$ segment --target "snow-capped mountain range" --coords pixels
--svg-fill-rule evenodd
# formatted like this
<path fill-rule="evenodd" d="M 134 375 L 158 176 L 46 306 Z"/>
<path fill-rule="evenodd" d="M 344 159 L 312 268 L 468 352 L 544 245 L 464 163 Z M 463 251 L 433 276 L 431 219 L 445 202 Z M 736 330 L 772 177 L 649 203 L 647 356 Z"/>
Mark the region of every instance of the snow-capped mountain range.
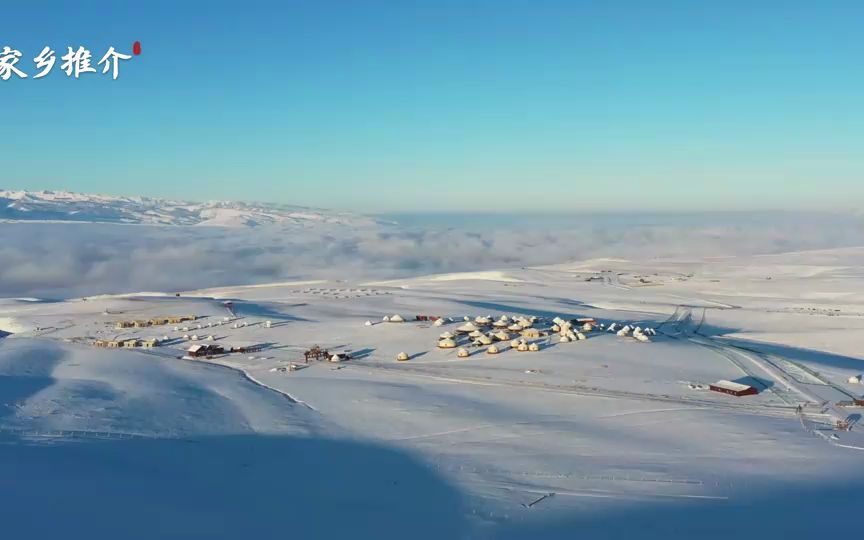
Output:
<path fill-rule="evenodd" d="M 0 190 L 0 222 L 31 221 L 92 222 L 149 225 L 249 227 L 272 224 L 349 224 L 356 225 L 375 222 L 371 218 L 326 210 L 266 203 L 249 203 L 224 201 L 195 202 L 168 200 L 136 196 L 118 196 L 76 193 L 63 191 L 22 191 Z"/>

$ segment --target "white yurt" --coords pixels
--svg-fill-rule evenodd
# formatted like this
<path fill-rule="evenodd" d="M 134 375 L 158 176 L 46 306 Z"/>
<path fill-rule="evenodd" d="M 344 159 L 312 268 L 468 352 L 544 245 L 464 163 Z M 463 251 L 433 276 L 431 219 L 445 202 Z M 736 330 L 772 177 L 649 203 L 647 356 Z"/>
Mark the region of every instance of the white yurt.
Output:
<path fill-rule="evenodd" d="M 522 341 L 518 339 L 513 339 L 515 340 L 510 341 L 510 347 L 513 348 L 517 348 Z"/>
<path fill-rule="evenodd" d="M 526 320 L 522 319 L 518 323 L 520 327 L 525 328 L 529 328 L 533 326 L 534 322 L 530 320 Z"/>
<path fill-rule="evenodd" d="M 437 319 L 433 322 L 433 326 L 440 327 L 444 325 L 445 323 L 444 319 L 442 318 L 438 318 L 440 319 Z"/>
<path fill-rule="evenodd" d="M 508 326 L 507 329 L 514 332 L 518 332 L 522 330 L 523 328 L 522 324 L 515 323 Z"/>
<path fill-rule="evenodd" d="M 475 339 L 480 337 L 484 335 L 484 333 L 479 330 L 475 330 L 475 331 L 469 333 L 468 336 Z"/>
<path fill-rule="evenodd" d="M 329 361 L 335 363 L 341 362 L 343 360 L 342 359 L 338 354 L 334 354 L 330 356 Z"/>
<path fill-rule="evenodd" d="M 389 318 L 389 322 L 394 323 L 400 323 L 405 322 L 405 320 L 402 316 L 398 314 L 394 314 Z"/>
<path fill-rule="evenodd" d="M 453 339 L 447 338 L 443 339 L 438 342 L 438 347 L 444 349 L 456 348 L 456 343 Z"/>
<path fill-rule="evenodd" d="M 634 333 L 634 335 L 633 335 L 635 339 L 641 342 L 648 342 L 651 340 L 645 334 L 639 333 L 638 334 Z"/>
<path fill-rule="evenodd" d="M 528 345 L 528 351 L 530 351 L 535 352 L 540 350 L 540 349 L 539 345 L 535 342 Z"/>
<path fill-rule="evenodd" d="M 195 341 L 199 340 L 199 338 L 198 336 L 193 334 L 190 338 L 191 340 Z"/>
<path fill-rule="evenodd" d="M 492 322 L 490 318 L 481 316 L 479 316 L 474 319 L 474 323 L 479 326 L 486 326 L 490 324 Z"/>
<path fill-rule="evenodd" d="M 859 375 L 853 375 L 848 378 L 848 383 L 855 384 L 859 384 L 861 381 L 861 376 Z"/>
<path fill-rule="evenodd" d="M 463 333 L 467 334 L 478 330 L 477 326 L 470 322 L 467 322 L 456 329 L 456 333 Z"/>
<path fill-rule="evenodd" d="M 499 353 L 499 349 L 494 345 L 491 345 L 487 348 L 486 353 L 489 354 L 497 354 Z"/>
<path fill-rule="evenodd" d="M 518 346 L 517 347 L 517 351 L 522 352 L 528 351 L 530 349 L 529 348 L 528 344 L 524 342 L 520 342 Z"/>
<path fill-rule="evenodd" d="M 551 326 L 551 330 L 554 332 L 559 332 L 562 330 L 560 325 L 558 324 L 554 324 Z"/>
<path fill-rule="evenodd" d="M 509 322 L 505 320 L 498 320 L 491 324 L 497 328 L 506 328 L 509 326 Z"/>
<path fill-rule="evenodd" d="M 529 338 L 535 339 L 541 337 L 541 332 L 534 328 L 525 328 L 521 333 L 522 337 Z"/>
<path fill-rule="evenodd" d="M 464 348 L 460 348 L 457 352 L 457 357 L 462 358 L 466 358 L 470 356 L 470 354 L 468 350 Z"/>
<path fill-rule="evenodd" d="M 493 334 L 492 335 L 493 338 L 499 341 L 506 341 L 510 340 L 510 336 L 507 332 L 501 331 L 500 331 Z"/>
<path fill-rule="evenodd" d="M 407 361 L 409 358 L 408 354 L 404 352 L 400 352 L 396 357 L 397 362 L 398 361 Z"/>
<path fill-rule="evenodd" d="M 451 339 L 455 336 L 447 330 L 439 335 L 439 339 Z"/>
<path fill-rule="evenodd" d="M 619 337 L 623 337 L 628 335 L 629 331 L 630 330 L 626 327 L 624 327 L 616 333 Z"/>
<path fill-rule="evenodd" d="M 382 322 L 390 322 L 390 318 L 389 316 L 385 316 L 382 318 Z"/>
<path fill-rule="evenodd" d="M 581 341 L 587 339 L 585 335 L 582 333 L 580 332 L 578 332 L 575 334 L 577 339 Z"/>
<path fill-rule="evenodd" d="M 367 326 L 371 326 L 374 324 L 370 321 L 372 320 L 368 320 L 364 323 L 366 327 Z"/>
<path fill-rule="evenodd" d="M 190 335 L 186 334 L 184 334 L 183 337 L 184 340 L 188 340 L 190 339 Z"/>
<path fill-rule="evenodd" d="M 594 331 L 593 330 L 594 326 L 590 323 L 586 323 L 582 325 L 582 330 L 586 332 Z"/>
<path fill-rule="evenodd" d="M 559 342 L 563 343 L 567 343 L 571 341 L 570 338 L 565 335 L 566 336 L 561 336 Z"/>
<path fill-rule="evenodd" d="M 209 341 L 214 341 L 215 339 L 213 335 L 208 335 L 206 339 Z"/>
<path fill-rule="evenodd" d="M 477 338 L 476 342 L 477 342 L 482 345 L 489 345 L 493 342 L 491 338 L 485 335 L 482 335 Z"/>
<path fill-rule="evenodd" d="M 470 316 L 464 316 L 463 319 L 464 322 L 470 322 L 471 319 Z"/>

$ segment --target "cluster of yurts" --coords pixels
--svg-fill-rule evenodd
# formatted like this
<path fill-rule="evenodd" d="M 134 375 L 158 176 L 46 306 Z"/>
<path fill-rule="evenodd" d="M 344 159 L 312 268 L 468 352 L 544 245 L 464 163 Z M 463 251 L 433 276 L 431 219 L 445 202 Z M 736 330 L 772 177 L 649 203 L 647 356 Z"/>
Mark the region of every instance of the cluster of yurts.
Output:
<path fill-rule="evenodd" d="M 534 326 L 543 322 L 541 318 L 534 316 L 528 317 L 503 315 L 495 321 L 491 316 L 478 316 L 472 321 L 470 317 L 464 317 L 464 323 L 452 332 L 446 331 L 439 336 L 437 347 L 443 349 L 452 349 L 458 346 L 457 341 L 461 335 L 470 338 L 470 345 L 477 347 L 486 347 L 486 354 L 497 354 L 501 352 L 500 343 L 509 342 L 510 348 L 520 352 L 541 350 L 539 344 L 528 340 L 557 334 L 561 343 L 580 341 L 586 339 L 584 332 L 594 331 L 596 325 L 601 330 L 616 331 L 616 323 L 611 324 L 608 329 L 592 319 L 569 321 L 556 316 L 548 329 L 539 329 Z M 648 341 L 648 335 L 654 335 L 653 329 L 643 330 L 639 327 L 631 327 L 626 325 L 617 331 L 618 336 L 631 336 L 640 341 Z M 457 321 L 451 318 L 438 318 L 432 324 L 438 327 Z M 404 322 L 404 318 L 398 314 L 382 318 L 384 322 Z M 457 357 L 467 357 L 471 354 L 467 348 L 461 346 L 457 352 Z M 408 360 L 409 356 L 405 352 L 397 354 L 397 360 Z M 367 321 L 366 325 L 372 325 L 371 321 Z M 574 330 L 574 321 L 578 328 Z"/>

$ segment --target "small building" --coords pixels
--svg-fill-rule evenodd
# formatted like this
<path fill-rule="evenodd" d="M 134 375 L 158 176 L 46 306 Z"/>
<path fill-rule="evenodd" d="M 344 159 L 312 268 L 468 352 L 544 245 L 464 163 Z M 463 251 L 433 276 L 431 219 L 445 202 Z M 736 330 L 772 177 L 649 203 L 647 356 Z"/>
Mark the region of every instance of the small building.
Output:
<path fill-rule="evenodd" d="M 199 344 L 191 346 L 187 350 L 187 356 L 195 358 L 200 357 L 208 357 L 216 354 L 220 354 L 224 353 L 224 349 L 217 345 L 210 345 Z"/>
<path fill-rule="evenodd" d="M 836 405 L 839 407 L 856 408 L 864 408 L 864 399 L 859 399 L 857 398 L 852 400 L 838 401 Z"/>
<path fill-rule="evenodd" d="M 263 345 L 259 344 L 254 345 L 240 346 L 235 347 L 233 346 L 228 349 L 227 352 L 232 353 L 239 353 L 243 354 L 248 353 L 259 352 L 263 349 Z M 324 351 L 315 359 L 319 359 L 323 357 L 330 357 L 329 352 Z"/>
<path fill-rule="evenodd" d="M 150 326 L 150 322 L 146 320 L 137 320 L 133 321 L 133 327 L 138 328 L 144 328 Z"/>
<path fill-rule="evenodd" d="M 110 340 L 98 339 L 93 342 L 94 347 L 107 348 L 117 348 L 120 343 L 114 340 Z"/>
<path fill-rule="evenodd" d="M 159 346 L 160 342 L 158 339 L 154 338 L 149 338 L 151 339 L 142 340 L 141 345 L 146 348 L 151 348 Z"/>
<path fill-rule="evenodd" d="M 114 326 L 117 329 L 124 329 L 133 327 L 134 323 L 131 321 L 117 321 Z"/>
<path fill-rule="evenodd" d="M 138 339 L 136 338 L 131 338 L 133 339 L 128 339 L 122 340 L 121 345 L 124 348 L 133 348 L 138 347 L 140 343 Z"/>
<path fill-rule="evenodd" d="M 709 385 L 709 389 L 712 391 L 723 393 L 739 397 L 749 395 L 754 395 L 758 394 L 758 389 L 753 386 L 734 382 L 726 380 L 721 380 Z"/>

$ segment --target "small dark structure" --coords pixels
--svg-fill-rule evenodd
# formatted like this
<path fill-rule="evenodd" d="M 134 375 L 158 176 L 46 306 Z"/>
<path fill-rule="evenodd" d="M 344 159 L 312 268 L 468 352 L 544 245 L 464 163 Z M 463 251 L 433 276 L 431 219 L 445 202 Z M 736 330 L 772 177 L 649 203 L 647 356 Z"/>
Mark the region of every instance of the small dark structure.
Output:
<path fill-rule="evenodd" d="M 753 386 L 734 382 L 725 380 L 722 380 L 709 385 L 709 389 L 716 392 L 723 393 L 739 397 L 749 395 L 754 395 L 758 394 L 758 389 Z"/>
<path fill-rule="evenodd" d="M 248 346 L 231 347 L 228 352 L 233 353 L 249 353 L 258 352 L 264 349 L 262 345 L 251 345 Z"/>
<path fill-rule="evenodd" d="M 837 402 L 837 406 L 842 407 L 846 407 L 859 408 L 864 407 L 864 399 L 856 399 L 858 398 L 852 400 L 842 401 Z"/>
<path fill-rule="evenodd" d="M 329 359 L 330 355 L 329 351 L 325 349 L 321 349 L 318 345 L 314 345 L 313 347 L 304 352 L 305 363 L 308 363 L 310 359 L 317 360 L 325 360 Z"/>
<path fill-rule="evenodd" d="M 224 354 L 225 352 L 223 348 L 219 345 L 197 344 L 190 347 L 187 351 L 186 355 L 193 358 L 204 357 L 210 357 L 217 354 Z"/>
<path fill-rule="evenodd" d="M 416 321 L 427 321 L 434 322 L 434 321 L 439 319 L 440 317 L 439 316 L 423 315 L 416 315 L 415 318 Z"/>

